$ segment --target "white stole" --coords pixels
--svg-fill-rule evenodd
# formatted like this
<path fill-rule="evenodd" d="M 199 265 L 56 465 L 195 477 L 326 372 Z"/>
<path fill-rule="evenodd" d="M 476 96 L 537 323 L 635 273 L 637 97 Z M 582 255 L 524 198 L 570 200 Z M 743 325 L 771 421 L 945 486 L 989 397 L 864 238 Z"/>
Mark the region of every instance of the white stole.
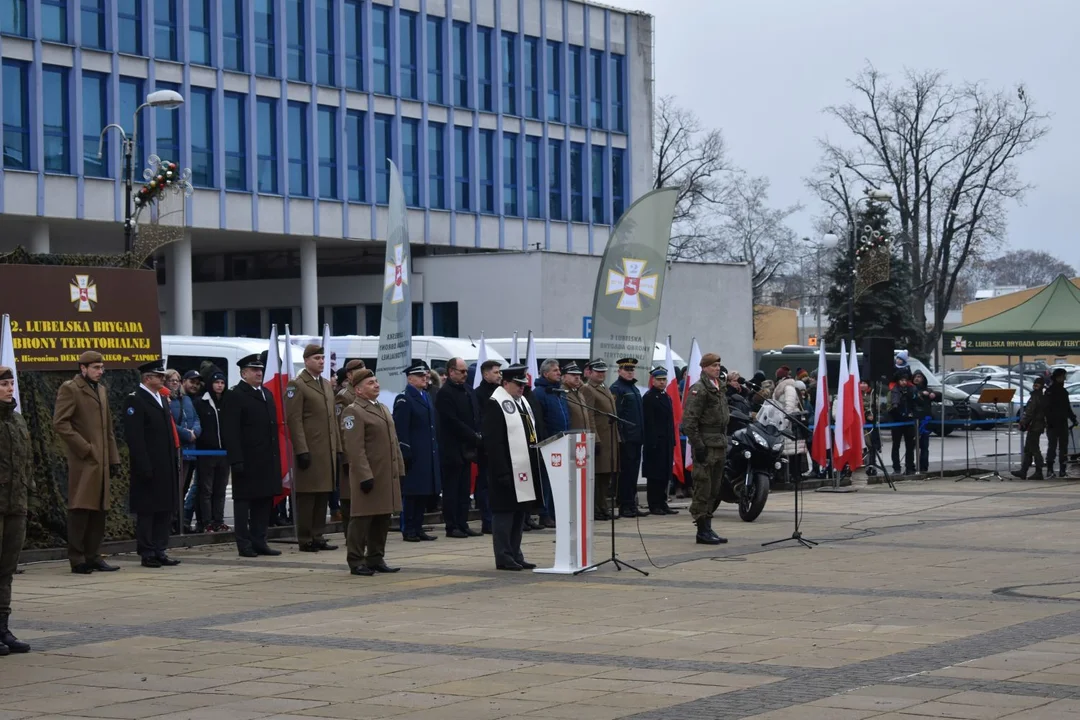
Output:
<path fill-rule="evenodd" d="M 517 502 L 522 503 L 536 501 L 531 469 L 529 443 L 519 412 L 517 401 L 501 385 L 493 392 L 492 397 L 498 404 L 503 413 L 507 430 L 507 437 Z"/>

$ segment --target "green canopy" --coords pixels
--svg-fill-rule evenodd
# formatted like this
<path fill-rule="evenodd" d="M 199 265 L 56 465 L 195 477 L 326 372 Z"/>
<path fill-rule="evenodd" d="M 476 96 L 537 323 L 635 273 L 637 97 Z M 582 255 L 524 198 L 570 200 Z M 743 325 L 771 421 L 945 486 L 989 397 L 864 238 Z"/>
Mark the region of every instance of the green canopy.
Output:
<path fill-rule="evenodd" d="M 1001 355 L 1060 355 L 1080 353 L 1080 291 L 1065 275 L 1059 275 L 1054 281 L 1023 303 L 985 319 L 951 329 L 943 333 L 943 353 L 948 354 Z"/>

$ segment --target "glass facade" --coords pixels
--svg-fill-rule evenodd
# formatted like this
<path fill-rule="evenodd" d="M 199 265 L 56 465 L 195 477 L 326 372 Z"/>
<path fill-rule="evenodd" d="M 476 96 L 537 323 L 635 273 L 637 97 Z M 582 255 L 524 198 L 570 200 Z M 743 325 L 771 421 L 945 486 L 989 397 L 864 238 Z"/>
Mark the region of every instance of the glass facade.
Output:
<path fill-rule="evenodd" d="M 540 187 L 541 177 L 540 138 L 536 136 L 525 136 L 525 160 L 526 204 L 527 216 L 531 218 L 541 218 L 541 191 Z"/>
<path fill-rule="evenodd" d="M 285 4 L 286 20 L 287 54 L 287 78 L 294 81 L 303 82 L 307 80 L 306 53 L 306 29 L 307 25 L 306 4 L 305 0 L 286 0 Z"/>
<path fill-rule="evenodd" d="M 562 65 L 562 44 L 548 40 L 545 57 L 547 85 L 547 96 L 546 100 L 547 120 L 559 123 L 562 119 L 562 104 L 561 89 L 563 80 L 561 71 Z"/>
<path fill-rule="evenodd" d="M 213 106 L 214 92 L 208 89 L 192 88 L 188 100 L 190 115 L 192 185 L 215 188 L 214 157 L 214 115 Z"/>
<path fill-rule="evenodd" d="M 337 135 L 337 115 L 336 108 L 319 105 L 318 110 L 319 175 L 319 197 L 326 199 L 338 199 L 337 167 L 338 151 L 336 139 Z"/>
<path fill-rule="evenodd" d="M 70 118 L 68 99 L 68 68 L 45 65 L 42 69 L 42 97 L 43 101 L 44 167 L 45 172 L 69 174 L 70 170 L 70 138 L 69 134 Z"/>
<path fill-rule="evenodd" d="M 28 15 L 27 0 L 5 0 L 2 5 L 3 10 L 0 14 L 0 33 L 21 36 L 26 36 L 28 32 Z"/>
<path fill-rule="evenodd" d="M 189 59 L 191 63 L 201 65 L 210 65 L 212 61 L 211 48 L 211 39 L 210 0 L 188 0 L 189 27 L 188 44 Z M 85 18 L 84 20 L 84 34 L 85 32 Z"/>
<path fill-rule="evenodd" d="M 445 160 L 444 156 L 445 134 L 445 125 L 432 122 L 428 124 L 428 207 L 435 209 L 446 209 L 445 186 Z"/>
<path fill-rule="evenodd" d="M 277 74 L 276 65 L 275 40 L 275 0 L 255 0 L 255 72 L 259 75 L 272 76 Z"/>
<path fill-rule="evenodd" d="M 41 0 L 40 9 L 41 37 L 45 40 L 62 43 L 68 43 L 67 0 Z M 8 6 L 13 3 L 4 3 Z"/>
<path fill-rule="evenodd" d="M 399 34 L 399 42 L 398 49 L 400 65 L 399 95 L 404 98 L 419 99 L 417 71 L 417 40 L 418 22 L 416 13 L 405 11 L 401 11 L 398 18 Z"/>
<path fill-rule="evenodd" d="M 453 24 L 453 34 L 452 38 L 453 48 L 452 52 L 453 64 L 453 82 L 454 104 L 459 107 L 471 107 L 469 101 L 469 70 L 470 64 L 469 45 L 469 24 L 456 20 Z"/>
<path fill-rule="evenodd" d="M 239 0 L 222 0 L 222 65 L 226 70 L 241 71 L 245 70 L 244 31 L 244 20 L 245 4 Z"/>
<path fill-rule="evenodd" d="M 83 174 L 89 177 L 109 177 L 110 143 L 111 136 L 107 133 L 102 144 L 102 157 L 98 158 L 99 133 L 93 130 L 105 127 L 108 123 L 108 82 L 106 74 L 82 71 L 82 119 L 84 132 L 83 137 Z"/>
<path fill-rule="evenodd" d="M 345 23 L 342 29 L 345 55 L 345 87 L 359 91 L 364 89 L 363 76 L 364 76 L 363 59 L 364 31 L 363 14 L 361 0 L 346 0 L 344 6 L 345 16 Z"/>
<path fill-rule="evenodd" d="M 465 127 L 457 126 L 454 128 L 455 178 L 455 197 L 454 208 L 459 211 L 468 211 L 472 209 L 471 188 L 471 165 L 472 167 L 470 148 L 470 129 Z"/>
<path fill-rule="evenodd" d="M 178 60 L 177 39 L 177 0 L 154 0 L 154 54 L 156 58 L 174 61 Z"/>
<path fill-rule="evenodd" d="M 502 161 L 503 183 L 503 214 L 509 216 L 519 216 L 518 193 L 518 135 L 514 133 L 503 133 Z"/>
<path fill-rule="evenodd" d="M 365 202 L 367 197 L 366 186 L 365 157 L 366 115 L 363 111 L 349 110 L 346 119 L 346 136 L 348 163 L 348 200 L 354 202 Z"/>
<path fill-rule="evenodd" d="M 495 153 L 495 131 L 482 129 L 479 132 L 479 211 L 483 213 L 495 213 L 495 165 L 497 161 Z"/>
<path fill-rule="evenodd" d="M 256 128 L 258 141 L 257 156 L 257 180 L 259 193 L 279 194 L 277 161 L 276 157 L 278 145 L 278 102 L 275 98 L 259 97 L 256 104 L 257 112 L 257 124 Z"/>
<path fill-rule="evenodd" d="M 86 48 L 106 50 L 106 17 L 105 0 L 81 0 L 80 9 L 81 37 L 81 45 Z"/>
<path fill-rule="evenodd" d="M 377 93 L 389 95 L 391 91 L 390 16 L 392 10 L 384 5 L 372 6 L 370 11 L 372 19 L 372 56 L 373 90 Z"/>
<path fill-rule="evenodd" d="M 309 195 L 308 172 L 308 147 L 309 137 L 307 129 L 307 104 L 295 101 L 289 101 L 287 110 L 288 136 L 288 191 L 289 195 L 303 197 Z"/>
<path fill-rule="evenodd" d="M 30 139 L 29 96 L 29 64 L 21 61 L 5 59 L 2 65 L 2 86 L 0 90 L 3 94 L 3 164 L 5 169 L 31 170 Z"/>
<path fill-rule="evenodd" d="M 330 86 L 335 85 L 335 73 L 334 30 L 335 22 L 333 0 L 316 0 L 316 82 L 321 85 Z"/>
<path fill-rule="evenodd" d="M 180 136 L 180 112 L 163 108 L 154 110 L 156 130 L 155 146 L 154 150 L 164 161 L 179 162 L 181 145 Z M 181 91 L 180 86 L 169 83 L 157 82 L 155 88 L 159 90 L 166 89 Z"/>
<path fill-rule="evenodd" d="M 524 41 L 524 60 L 523 67 L 524 89 L 524 115 L 529 118 L 540 119 L 540 61 L 539 38 L 525 36 Z"/>
<path fill-rule="evenodd" d="M 516 34 L 508 32 L 503 32 L 501 38 L 501 76 L 502 95 L 501 110 L 504 114 L 517 115 L 517 89 L 516 85 L 517 75 Z"/>
<path fill-rule="evenodd" d="M 427 86 L 427 98 L 429 102 L 440 104 L 444 103 L 443 75 L 444 47 L 444 22 L 442 18 L 429 16 L 427 21 L 426 38 Z"/>
<path fill-rule="evenodd" d="M 553 220 L 563 220 L 565 216 L 563 208 L 563 140 L 550 139 L 548 143 L 548 161 L 549 217 Z"/>
<path fill-rule="evenodd" d="M 118 48 L 121 53 L 136 55 L 141 55 L 143 51 L 142 32 L 142 18 L 143 0 L 115 0 L 118 20 Z"/>
<path fill-rule="evenodd" d="M 225 189 L 229 190 L 244 191 L 248 190 L 247 175 L 246 147 L 247 109 L 246 96 L 238 93 L 226 92 L 224 96 L 225 108 L 225 145 L 224 149 L 225 161 Z"/>
<path fill-rule="evenodd" d="M 393 128 L 394 116 L 376 113 L 374 122 L 375 126 L 374 137 L 374 152 L 372 156 L 372 161 L 375 165 L 376 203 L 384 204 L 388 203 L 390 174 L 389 167 L 386 161 L 391 158 L 391 149 L 393 145 Z"/>
<path fill-rule="evenodd" d="M 412 206 L 419 206 L 420 200 L 420 121 L 412 118 L 402 118 L 400 122 L 402 155 L 400 162 L 400 167 L 406 204 Z"/>

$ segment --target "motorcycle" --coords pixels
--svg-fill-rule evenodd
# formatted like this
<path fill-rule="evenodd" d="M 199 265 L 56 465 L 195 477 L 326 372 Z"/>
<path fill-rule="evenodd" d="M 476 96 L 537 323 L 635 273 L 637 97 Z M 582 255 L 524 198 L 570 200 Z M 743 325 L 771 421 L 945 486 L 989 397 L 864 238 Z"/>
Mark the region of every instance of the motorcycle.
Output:
<path fill-rule="evenodd" d="M 733 410 L 729 426 L 734 428 L 729 441 L 724 477 L 721 482 L 720 495 L 721 501 L 737 505 L 740 518 L 746 522 L 754 522 L 764 509 L 770 489 L 772 479 L 787 462 L 783 454 L 785 437 L 796 439 L 775 425 L 757 422 L 744 413 Z"/>

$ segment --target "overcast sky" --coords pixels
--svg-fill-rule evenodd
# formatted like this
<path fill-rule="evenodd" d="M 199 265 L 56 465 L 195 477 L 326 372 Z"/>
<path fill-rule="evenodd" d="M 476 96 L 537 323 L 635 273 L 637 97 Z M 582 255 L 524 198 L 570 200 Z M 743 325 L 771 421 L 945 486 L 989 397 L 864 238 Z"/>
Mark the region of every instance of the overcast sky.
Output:
<path fill-rule="evenodd" d="M 845 83 L 869 61 L 886 74 L 899 75 L 905 68 L 945 70 L 953 81 L 985 81 L 990 87 L 1013 90 L 1021 81 L 1040 110 L 1052 113 L 1050 134 L 1019 165 L 1023 179 L 1035 185 L 1023 204 L 1010 207 L 1008 244 L 1014 248 L 1034 248 L 1054 253 L 1080 270 L 1080 222 L 1076 214 L 1080 157 L 1080 0 L 906 0 L 901 3 L 877 3 L 864 0 L 608 0 L 619 7 L 647 12 L 655 16 L 656 95 L 673 95 L 710 127 L 722 128 L 733 161 L 750 172 L 771 178 L 773 206 L 802 203 L 807 210 L 792 219 L 792 228 L 802 236 L 812 234 L 812 219 L 821 207 L 802 183 L 819 159 L 816 137 L 847 138 L 841 129 L 821 112 L 825 106 L 855 99 Z"/>

